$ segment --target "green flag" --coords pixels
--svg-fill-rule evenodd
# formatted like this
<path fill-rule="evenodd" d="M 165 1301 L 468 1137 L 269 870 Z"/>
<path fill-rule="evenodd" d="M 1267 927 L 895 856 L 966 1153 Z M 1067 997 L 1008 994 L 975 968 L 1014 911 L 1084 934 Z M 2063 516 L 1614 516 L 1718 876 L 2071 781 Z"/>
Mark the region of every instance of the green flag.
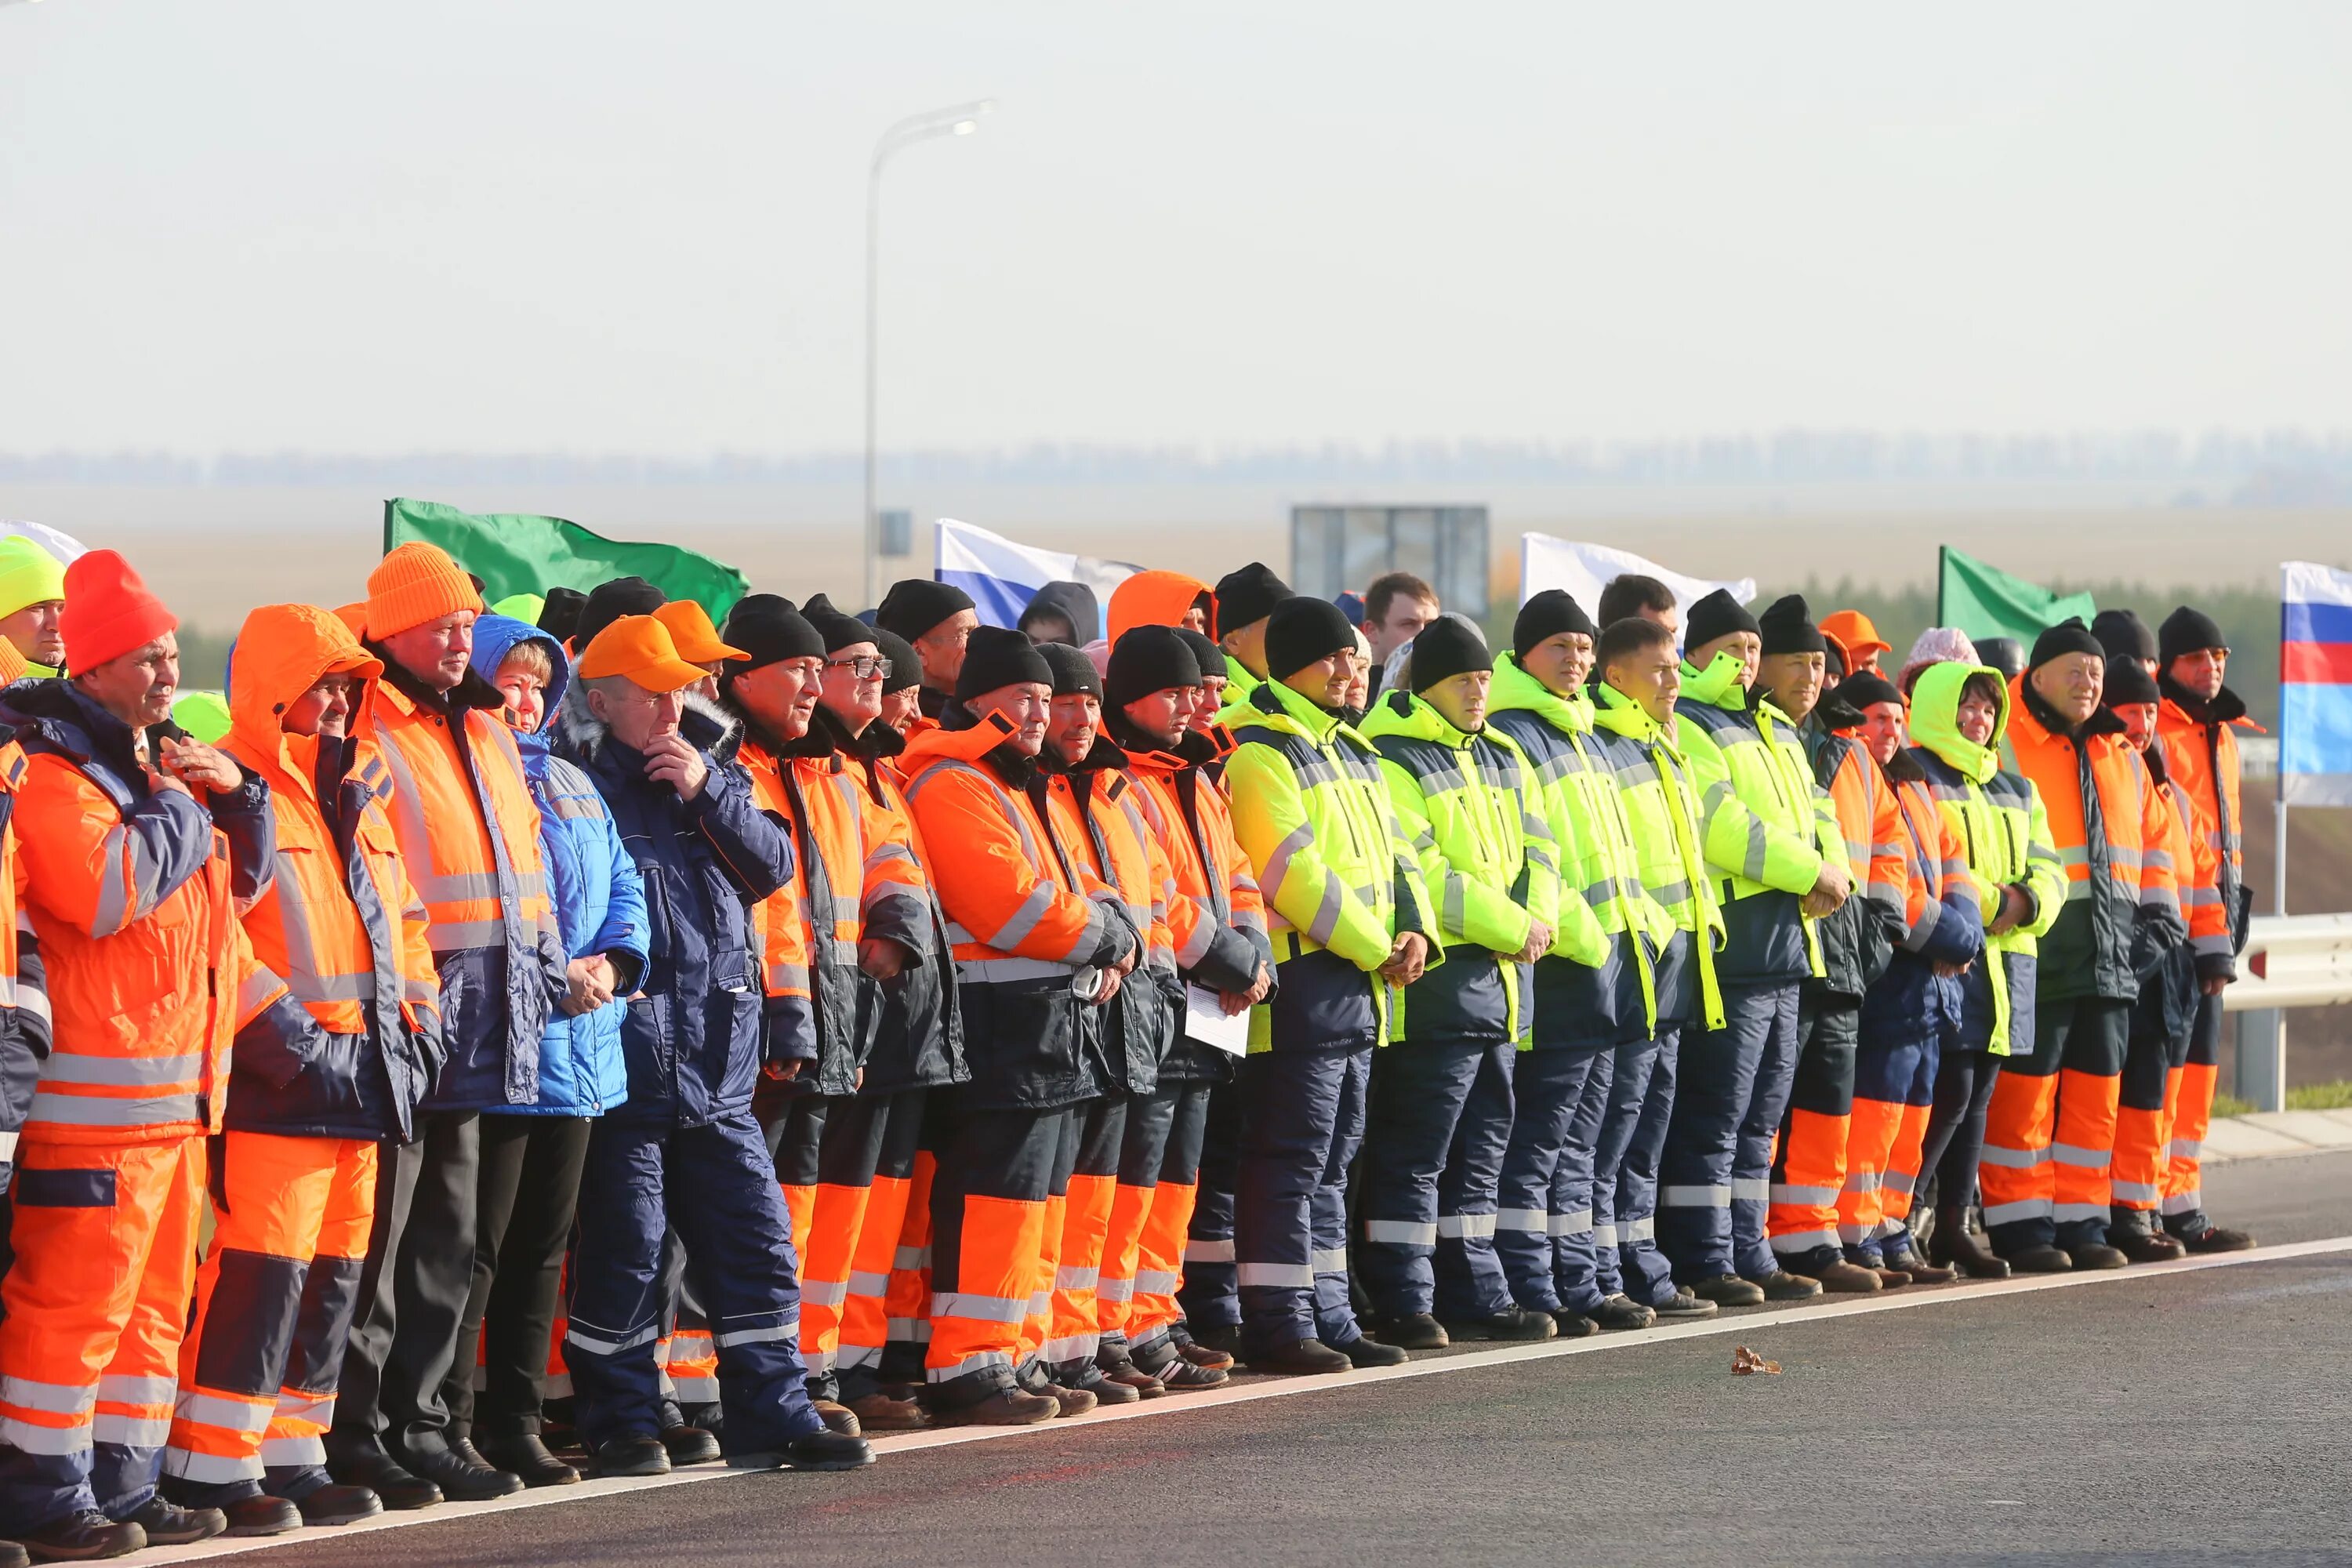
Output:
<path fill-rule="evenodd" d="M 1998 637 L 2013 637 L 2030 648 L 2042 630 L 2077 616 L 2088 624 L 2096 609 L 2089 593 L 2061 595 L 2022 579 L 2005 574 L 1947 545 L 1940 549 L 1937 624 L 1958 628 L 1973 638 Z"/>
<path fill-rule="evenodd" d="M 415 540 L 439 545 L 462 567 L 483 579 L 485 599 L 494 603 L 517 595 L 541 595 L 553 585 L 584 592 L 617 576 L 638 575 L 649 580 L 671 598 L 698 601 L 715 623 L 723 623 L 728 610 L 750 590 L 747 579 L 733 566 L 671 544 L 614 542 L 562 519 L 520 514 L 470 514 L 439 503 L 395 498 L 385 502 L 384 551 Z"/>

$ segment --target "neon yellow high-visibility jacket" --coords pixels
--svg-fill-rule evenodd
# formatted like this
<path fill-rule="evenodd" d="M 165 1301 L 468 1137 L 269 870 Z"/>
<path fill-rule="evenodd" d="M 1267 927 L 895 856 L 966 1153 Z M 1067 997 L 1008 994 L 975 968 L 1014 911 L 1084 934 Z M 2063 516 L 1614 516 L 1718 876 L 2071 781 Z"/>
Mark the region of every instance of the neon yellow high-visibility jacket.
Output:
<path fill-rule="evenodd" d="M 1534 967 L 1532 1044 L 1538 1047 L 1610 1044 L 1653 1037 L 1657 1020 L 1654 950 L 1664 946 L 1674 930 L 1673 920 L 1647 893 L 1614 767 L 1595 737 L 1593 702 L 1583 690 L 1561 697 L 1519 667 L 1513 654 L 1499 657 L 1490 693 L 1489 725 L 1515 740 L 1533 768 L 1532 794 L 1551 831 L 1560 863 L 1562 891 L 1557 937 L 1549 954 Z M 1588 914 L 1601 934 L 1606 952 L 1598 965 L 1577 961 L 1571 931 Z M 1637 931 L 1648 936 L 1649 944 L 1631 939 Z"/>
<path fill-rule="evenodd" d="M 1407 987 L 1390 1021 L 1390 1037 L 1420 1042 L 1522 1039 L 1528 976 L 1505 956 L 1523 947 L 1536 921 L 1559 930 L 1562 900 L 1556 845 L 1534 795 L 1532 772 L 1517 744 L 1490 726 L 1472 734 L 1455 728 L 1432 704 L 1403 690 L 1382 692 L 1361 729 L 1377 749 L 1400 828 L 1408 837 L 1437 911 L 1437 926 L 1451 962 Z M 1580 898 L 1565 900 L 1580 920 L 1570 938 L 1573 956 L 1591 965 L 1607 955 L 1606 939 Z"/>
<path fill-rule="evenodd" d="M 1689 761 L 1678 749 L 1673 731 L 1656 722 L 1635 700 L 1603 684 L 1592 688 L 1596 739 L 1616 773 L 1628 826 L 1640 861 L 1642 879 L 1653 906 L 1667 917 L 1666 938 L 1654 945 L 1658 1026 L 1697 1021 L 1709 1028 L 1722 1028 L 1726 1023 L 1715 958 L 1725 939 L 1725 922 L 1703 853 L 1697 798 Z M 1697 972 L 1697 1009 L 1692 1008 L 1685 974 L 1694 966 Z"/>
<path fill-rule="evenodd" d="M 1826 845 L 1843 854 L 1843 837 L 1792 721 L 1766 698 L 1753 699 L 1739 683 L 1740 662 L 1726 652 L 1703 673 L 1685 664 L 1677 713 L 1677 743 L 1691 763 L 1693 784 L 1699 790 L 1702 844 L 1724 912 L 1727 939 L 1718 973 L 1725 984 L 1778 984 L 1824 973 L 1815 921 L 1802 915 L 1799 899 L 1813 888 L 1824 862 Z"/>
<path fill-rule="evenodd" d="M 1266 681 L 1254 690 L 1224 772 L 1236 841 L 1252 864 L 1264 899 L 1280 984 L 1274 999 L 1252 1011 L 1250 1050 L 1341 1049 L 1376 1044 L 1385 1036 L 1391 986 L 1374 972 L 1388 962 L 1395 935 L 1413 931 L 1429 940 L 1431 964 L 1443 962 L 1442 944 L 1419 865 L 1397 823 L 1376 751 L 1360 731 L 1279 682 Z"/>
<path fill-rule="evenodd" d="M 1257 715 L 1251 706 L 1251 700 L 1255 691 L 1268 682 L 1248 671 L 1238 658 L 1228 653 L 1226 657 L 1227 684 L 1223 690 L 1224 705 L 1217 710 L 1214 722 L 1235 731 L 1253 721 Z"/>
<path fill-rule="evenodd" d="M 2037 785 L 2019 773 L 2001 769 L 1998 749 L 2008 724 L 2010 696 L 2005 678 L 1989 667 L 1948 662 L 1932 665 L 1919 676 L 1910 704 L 1911 756 L 1920 763 L 1939 811 L 1953 824 L 1967 848 L 1969 872 L 1979 892 L 1986 939 L 1983 962 L 1963 977 L 1962 1045 L 1999 1055 L 2032 1050 L 2039 939 L 2049 931 L 2066 902 L 2068 881 Z M 1969 677 L 1988 675 L 2001 696 L 1990 745 L 1978 746 L 1957 730 L 1957 710 Z M 2022 891 L 2032 906 L 2029 918 L 2006 932 L 1991 933 L 2011 886 Z"/>

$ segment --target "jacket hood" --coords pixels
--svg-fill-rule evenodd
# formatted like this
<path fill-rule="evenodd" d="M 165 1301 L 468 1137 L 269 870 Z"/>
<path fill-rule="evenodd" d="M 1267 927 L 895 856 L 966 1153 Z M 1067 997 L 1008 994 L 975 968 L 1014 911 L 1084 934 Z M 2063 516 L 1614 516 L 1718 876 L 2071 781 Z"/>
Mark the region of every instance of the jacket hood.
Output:
<path fill-rule="evenodd" d="M 22 679 L 6 689 L 0 723 L 34 731 L 56 750 L 78 761 L 103 761 L 130 777 L 135 774 L 131 728 L 85 697 L 66 678 Z M 151 729 L 150 735 L 175 732 L 175 727 L 166 724 Z"/>
<path fill-rule="evenodd" d="M 1401 691 L 1382 692 L 1360 727 L 1368 740 L 1389 735 L 1430 742 L 1457 751 L 1471 745 L 1473 735 L 1455 727 L 1424 699 Z"/>
<path fill-rule="evenodd" d="M 1979 785 L 1988 782 L 2000 768 L 1998 750 L 2008 728 L 2011 701 L 2010 688 L 2000 671 L 1989 666 L 1943 661 L 1926 667 L 1915 686 L 1910 703 L 1909 731 L 1914 742 Z M 1990 677 L 2001 694 L 1989 744 L 1978 746 L 1957 730 L 1957 709 L 1969 680 L 1979 674 Z"/>
<path fill-rule="evenodd" d="M 1003 782 L 1014 788 L 1024 787 L 1037 770 L 1037 760 L 1022 755 L 1008 743 L 1013 728 L 1001 714 L 992 711 L 964 729 L 932 728 L 912 736 L 905 751 L 905 766 L 911 774 L 937 757 L 989 765 Z"/>
<path fill-rule="evenodd" d="M 585 765 L 593 762 L 611 735 L 609 724 L 592 714 L 586 683 L 571 686 L 548 731 L 563 750 Z M 688 693 L 681 717 L 679 732 L 697 749 L 722 764 L 734 757 L 743 736 L 742 725 L 733 715 L 707 699 Z"/>
<path fill-rule="evenodd" d="M 344 623 L 329 612 L 310 605 L 284 604 L 258 607 L 247 616 L 231 652 L 226 681 L 233 735 L 249 755 L 279 759 L 286 736 L 280 725 L 284 710 L 329 674 L 349 673 L 372 681 L 383 674 L 383 663 L 367 651 Z"/>
<path fill-rule="evenodd" d="M 493 685 L 501 662 L 517 644 L 534 641 L 540 643 L 550 657 L 551 673 L 545 697 L 545 717 L 540 729 L 542 734 L 550 731 L 573 680 L 571 661 L 558 638 L 534 626 L 509 616 L 494 613 L 480 616 L 475 623 L 473 650 L 469 666 L 471 671 Z"/>
<path fill-rule="evenodd" d="M 1168 571 L 1152 570 L 1137 573 L 1121 583 L 1112 594 L 1108 608 L 1107 640 L 1114 647 L 1125 631 L 1142 625 L 1178 626 L 1201 595 L 1211 591 L 1209 585 L 1187 574 Z"/>
<path fill-rule="evenodd" d="M 1740 683 L 1742 661 L 1728 652 L 1719 652 L 1705 671 L 1696 669 L 1685 659 L 1681 698 L 1738 712 L 1748 706 L 1748 692 Z"/>
<path fill-rule="evenodd" d="M 1519 666 L 1515 654 L 1507 652 L 1497 658 L 1489 700 L 1489 711 L 1528 710 L 1561 730 L 1588 733 L 1595 727 L 1595 703 L 1588 689 L 1580 688 L 1572 696 L 1559 696 Z"/>

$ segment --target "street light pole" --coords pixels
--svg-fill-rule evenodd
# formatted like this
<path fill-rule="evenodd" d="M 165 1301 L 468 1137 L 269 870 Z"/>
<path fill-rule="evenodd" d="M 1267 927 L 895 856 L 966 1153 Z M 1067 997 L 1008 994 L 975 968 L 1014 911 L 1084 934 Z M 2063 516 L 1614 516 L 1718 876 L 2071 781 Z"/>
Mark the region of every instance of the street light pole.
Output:
<path fill-rule="evenodd" d="M 874 604 L 877 591 L 876 567 L 879 552 L 877 499 L 878 345 L 878 277 L 879 200 L 882 173 L 890 158 L 908 146 L 938 137 L 969 135 L 977 130 L 979 118 L 993 110 L 993 100 L 983 100 L 908 117 L 891 125 L 877 142 L 869 167 L 866 215 L 865 429 L 863 527 L 865 601 Z"/>

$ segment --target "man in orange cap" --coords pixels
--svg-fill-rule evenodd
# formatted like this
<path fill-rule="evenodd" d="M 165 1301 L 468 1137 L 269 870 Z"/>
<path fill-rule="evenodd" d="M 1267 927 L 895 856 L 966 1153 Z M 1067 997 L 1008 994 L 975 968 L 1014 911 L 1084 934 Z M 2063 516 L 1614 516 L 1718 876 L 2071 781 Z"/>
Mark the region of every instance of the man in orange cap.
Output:
<path fill-rule="evenodd" d="M 79 557 L 66 573 L 70 679 L 18 683 L 0 710 L 26 753 L 13 812 L 32 924 L 40 940 L 58 1025 L 16 1152 L 13 1241 L 18 1255 L 6 1281 L 0 1348 L 0 1517 L 12 1535 L 46 1557 L 99 1557 L 218 1535 L 227 1525 L 219 1510 L 174 1508 L 154 1490 L 178 1388 L 177 1364 L 194 1275 L 207 1136 L 220 1131 L 232 1037 L 244 1026 L 299 1030 L 301 1015 L 283 984 L 256 964 L 236 915 L 271 882 L 272 835 L 268 786 L 215 749 L 186 740 L 165 724 L 179 676 L 175 619 L 117 552 L 101 550 Z"/>
<path fill-rule="evenodd" d="M 679 658 L 702 668 L 706 679 L 691 689 L 697 697 L 712 703 L 719 700 L 718 677 L 724 661 L 738 655 L 722 639 L 702 605 L 690 599 L 673 599 L 662 604 L 652 615 L 668 630 Z"/>
<path fill-rule="evenodd" d="M 446 1058 L 420 1111 L 416 1141 L 384 1152 L 368 1258 L 328 1447 L 330 1471 L 339 1482 L 371 1487 L 392 1508 L 417 1508 L 439 1500 L 478 1500 L 520 1489 L 518 1476 L 488 1466 L 452 1427 L 444 1394 L 472 1283 L 477 1239 L 481 1110 L 536 1101 L 541 1037 L 551 1010 L 568 993 L 565 959 L 545 884 L 538 813 L 511 731 L 499 719 L 505 695 L 469 666 L 474 622 L 485 606 L 471 579 L 437 546 L 414 542 L 393 550 L 371 574 L 362 617 L 364 647 L 384 665 L 352 729 L 379 751 L 391 776 L 391 820 L 395 840 L 425 910 L 440 988 Z"/>
<path fill-rule="evenodd" d="M 1878 672 L 1880 656 L 1891 650 L 1891 645 L 1880 637 L 1870 617 L 1856 610 L 1839 610 L 1822 617 L 1817 628 L 1824 637 L 1835 642 L 1842 651 L 1845 666 L 1842 679 L 1849 679 L 1868 672 Z"/>
<path fill-rule="evenodd" d="M 652 964 L 623 1025 L 628 1096 L 593 1128 L 578 1208 L 588 1216 L 574 1254 L 565 1353 L 574 1384 L 577 1426 L 604 1476 L 667 1472 L 656 1343 L 667 1299 L 663 1266 L 665 1237 L 674 1228 L 686 1252 L 688 1282 L 709 1323 L 717 1352 L 725 1457 L 737 1468 L 851 1468 L 872 1461 L 863 1437 L 829 1431 L 812 1405 L 797 1346 L 800 1301 L 790 1221 L 751 1100 L 763 1051 L 759 906 L 790 881 L 794 862 L 788 830 L 759 808 L 750 773 L 737 756 L 740 724 L 686 695 L 703 672 L 679 656 L 667 626 L 648 615 L 615 619 L 587 646 L 558 720 L 558 752 L 589 774 L 646 884 Z M 803 1041 L 768 1046 L 793 1060 L 806 1053 Z"/>

